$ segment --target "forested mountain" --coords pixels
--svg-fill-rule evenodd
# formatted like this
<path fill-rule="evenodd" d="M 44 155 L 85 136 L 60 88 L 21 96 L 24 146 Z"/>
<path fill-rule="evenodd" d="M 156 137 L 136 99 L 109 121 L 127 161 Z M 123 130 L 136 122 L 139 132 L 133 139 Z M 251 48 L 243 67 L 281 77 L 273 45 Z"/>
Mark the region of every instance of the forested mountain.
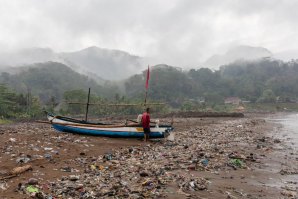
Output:
<path fill-rule="evenodd" d="M 151 68 L 150 77 L 150 88 L 148 93 L 149 99 L 169 101 L 175 104 L 179 103 L 185 99 L 191 97 L 193 94 L 192 82 L 189 80 L 187 74 L 183 72 L 181 68 L 176 68 L 165 65 L 158 65 Z M 128 79 L 125 83 L 126 94 L 131 97 L 144 97 L 144 86 L 146 71 L 145 71 L 140 75 L 135 75 Z"/>
<path fill-rule="evenodd" d="M 74 71 L 66 65 L 60 63 L 52 62 L 45 62 L 47 63 L 42 63 L 30 65 L 23 67 L 22 71 L 15 74 L 11 74 L 4 72 L 0 75 L 0 83 L 5 84 L 16 91 L 20 93 L 26 93 L 30 92 L 34 95 L 38 96 L 42 103 L 46 103 L 50 100 L 54 99 L 58 102 L 62 100 L 64 92 L 71 90 L 82 89 L 86 90 L 90 87 L 92 88 L 92 92 L 97 94 L 100 96 L 109 97 L 114 96 L 116 92 L 118 92 L 117 88 L 108 85 L 102 86 L 98 85 L 94 80 L 89 78 Z"/>
<path fill-rule="evenodd" d="M 261 100 L 265 93 L 269 91 L 275 96 L 280 96 L 283 100 L 288 101 L 291 99 L 296 99 L 298 96 L 298 62 L 293 61 L 289 62 L 283 62 L 278 60 L 265 59 L 255 62 L 237 62 L 229 65 L 223 66 L 220 70 L 221 76 L 223 80 L 228 80 L 227 88 L 231 89 L 230 90 L 229 95 L 235 95 L 254 101 Z"/>
<path fill-rule="evenodd" d="M 187 72 L 180 69 L 168 66 L 153 66 L 151 72 L 150 87 L 148 97 L 157 100 L 164 100 L 169 102 L 173 105 L 181 104 L 182 100 L 191 99 L 197 100 L 204 98 L 207 102 L 218 103 L 222 103 L 225 97 L 234 96 L 253 102 L 274 102 L 278 96 L 281 101 L 292 101 L 297 99 L 298 95 L 298 62 L 289 62 L 285 63 L 281 61 L 268 59 L 263 59 L 258 61 L 240 61 L 227 65 L 221 67 L 220 70 L 213 71 L 207 68 L 193 69 Z M 142 74 L 133 76 L 127 80 L 125 84 L 127 95 L 131 97 L 140 97 L 144 95 L 144 88 L 145 70 Z"/>
<path fill-rule="evenodd" d="M 185 101 L 189 100 L 198 101 L 205 100 L 206 103 L 223 103 L 224 98 L 233 96 L 240 97 L 241 99 L 253 102 L 274 102 L 277 100 L 287 102 L 296 101 L 298 96 L 298 62 L 285 62 L 269 59 L 264 59 L 257 61 L 239 61 L 223 66 L 218 70 L 213 71 L 207 68 L 192 69 L 188 71 L 184 71 L 180 68 L 163 65 L 158 65 L 151 67 L 148 95 L 148 100 L 163 101 L 167 102 L 174 107 L 179 107 Z M 0 76 L 0 82 L 20 93 L 25 94 L 29 92 L 38 97 L 44 105 L 50 101 L 61 102 L 65 92 L 75 90 L 82 90 L 87 91 L 90 86 L 92 89 L 92 93 L 102 98 L 114 99 L 125 96 L 128 99 L 139 100 L 144 99 L 145 91 L 145 82 L 146 70 L 141 74 L 137 74 L 132 76 L 122 83 L 125 89 L 124 93 L 116 86 L 112 83 L 101 86 L 91 79 L 74 71 L 65 65 L 54 62 L 48 62 L 28 66 L 20 72 L 15 74 L 3 73 Z"/>

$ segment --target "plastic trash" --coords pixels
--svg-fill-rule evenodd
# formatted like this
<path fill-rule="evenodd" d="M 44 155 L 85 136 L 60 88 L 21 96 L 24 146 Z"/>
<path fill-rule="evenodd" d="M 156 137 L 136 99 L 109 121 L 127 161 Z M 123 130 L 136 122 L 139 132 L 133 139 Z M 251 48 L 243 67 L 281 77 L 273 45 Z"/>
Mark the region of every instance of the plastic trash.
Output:
<path fill-rule="evenodd" d="M 27 157 L 20 157 L 16 159 L 16 162 L 19 163 L 26 163 L 30 161 L 31 159 Z"/>
<path fill-rule="evenodd" d="M 35 193 L 39 192 L 39 189 L 37 187 L 30 185 L 26 188 L 27 193 L 28 192 L 31 193 Z"/>
<path fill-rule="evenodd" d="M 112 160 L 112 156 L 113 158 L 112 154 L 106 154 L 105 157 L 106 160 Z"/>
<path fill-rule="evenodd" d="M 207 159 L 202 159 L 200 162 L 202 165 L 206 167 L 207 165 L 208 167 L 209 160 Z"/>
<path fill-rule="evenodd" d="M 231 159 L 229 163 L 237 167 L 242 168 L 244 165 L 243 161 L 242 161 L 239 159 Z"/>
<path fill-rule="evenodd" d="M 45 153 L 44 158 L 48 159 L 52 159 L 52 155 L 50 154 L 46 154 Z"/>

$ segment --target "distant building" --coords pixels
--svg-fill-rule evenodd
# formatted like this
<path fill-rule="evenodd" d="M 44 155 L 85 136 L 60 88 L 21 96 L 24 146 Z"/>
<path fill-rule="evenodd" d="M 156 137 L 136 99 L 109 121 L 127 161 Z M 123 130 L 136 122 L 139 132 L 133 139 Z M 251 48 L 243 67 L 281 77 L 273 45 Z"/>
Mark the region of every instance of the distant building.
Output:
<path fill-rule="evenodd" d="M 294 98 L 288 97 L 283 97 L 279 96 L 277 97 L 276 98 L 276 102 L 279 103 L 298 103 L 298 100 Z"/>
<path fill-rule="evenodd" d="M 242 112 L 242 114 L 245 110 L 245 107 L 241 106 L 237 106 L 239 107 L 235 108 L 235 111 L 238 112 Z"/>
<path fill-rule="evenodd" d="M 205 98 L 203 97 L 198 97 L 194 99 L 189 99 L 189 101 L 200 103 L 200 104 L 205 103 Z"/>
<path fill-rule="evenodd" d="M 241 103 L 241 99 L 238 97 L 229 97 L 225 98 L 225 99 L 224 103 L 227 104 L 239 105 Z"/>

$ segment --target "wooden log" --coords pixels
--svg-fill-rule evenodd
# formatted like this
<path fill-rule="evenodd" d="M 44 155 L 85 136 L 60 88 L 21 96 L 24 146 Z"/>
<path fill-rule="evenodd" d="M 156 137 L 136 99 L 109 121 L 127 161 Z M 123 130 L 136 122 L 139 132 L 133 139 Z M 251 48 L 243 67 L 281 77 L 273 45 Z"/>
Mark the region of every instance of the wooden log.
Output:
<path fill-rule="evenodd" d="M 26 166 L 18 167 L 17 167 L 13 169 L 10 171 L 10 175 L 17 175 L 25 172 L 26 171 L 33 169 L 32 168 L 32 166 L 30 165 L 24 165 Z"/>

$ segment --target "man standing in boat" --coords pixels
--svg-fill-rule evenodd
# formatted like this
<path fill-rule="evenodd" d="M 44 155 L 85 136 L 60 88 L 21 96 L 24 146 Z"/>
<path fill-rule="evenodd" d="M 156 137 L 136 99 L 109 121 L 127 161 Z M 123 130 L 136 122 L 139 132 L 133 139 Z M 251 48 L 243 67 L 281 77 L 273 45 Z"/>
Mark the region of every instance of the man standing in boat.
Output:
<path fill-rule="evenodd" d="M 144 141 L 147 142 L 148 138 L 149 140 L 150 128 L 150 109 L 148 108 L 146 108 L 146 113 L 145 111 L 142 115 L 142 124 L 144 132 Z"/>

